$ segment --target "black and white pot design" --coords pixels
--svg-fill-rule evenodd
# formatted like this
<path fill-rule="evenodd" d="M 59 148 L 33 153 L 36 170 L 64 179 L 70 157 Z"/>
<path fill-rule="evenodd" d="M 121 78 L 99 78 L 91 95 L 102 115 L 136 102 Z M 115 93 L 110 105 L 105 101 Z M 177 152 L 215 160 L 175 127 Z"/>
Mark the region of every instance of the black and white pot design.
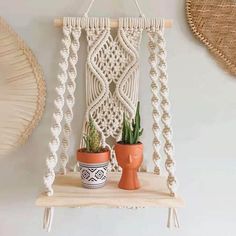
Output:
<path fill-rule="evenodd" d="M 99 163 L 84 163 L 79 161 L 79 167 L 81 178 L 81 180 L 83 187 L 93 189 L 102 187 L 105 185 L 107 178 L 107 171 L 109 162 Z"/>

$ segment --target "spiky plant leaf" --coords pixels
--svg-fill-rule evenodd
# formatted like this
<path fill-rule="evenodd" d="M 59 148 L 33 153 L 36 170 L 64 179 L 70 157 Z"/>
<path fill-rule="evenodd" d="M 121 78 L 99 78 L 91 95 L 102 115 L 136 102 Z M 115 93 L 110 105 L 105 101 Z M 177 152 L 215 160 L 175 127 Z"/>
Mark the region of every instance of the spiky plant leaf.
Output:
<path fill-rule="evenodd" d="M 143 128 L 141 131 L 140 125 L 141 121 L 140 114 L 139 108 L 140 110 L 140 102 L 138 102 L 134 119 L 132 119 L 131 123 L 126 117 L 125 113 L 123 114 L 123 118 L 122 135 L 122 143 L 127 144 L 134 144 L 138 143 L 138 140 L 141 135 L 142 135 L 143 131 Z"/>
<path fill-rule="evenodd" d="M 125 113 L 123 113 L 123 117 L 122 130 L 122 140 L 124 143 L 126 134 L 125 119 Z"/>
<path fill-rule="evenodd" d="M 125 138 L 124 143 L 128 143 L 129 141 L 128 142 L 129 138 L 129 134 L 130 128 L 129 130 L 129 125 L 126 119 L 125 120 Z"/>

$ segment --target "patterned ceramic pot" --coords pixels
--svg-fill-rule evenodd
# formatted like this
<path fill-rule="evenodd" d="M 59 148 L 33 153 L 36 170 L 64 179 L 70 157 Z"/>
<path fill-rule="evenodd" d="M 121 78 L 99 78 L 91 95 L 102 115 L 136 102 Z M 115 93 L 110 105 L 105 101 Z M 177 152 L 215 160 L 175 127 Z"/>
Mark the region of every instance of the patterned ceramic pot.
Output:
<path fill-rule="evenodd" d="M 79 149 L 77 152 L 77 159 L 79 163 L 79 167 L 81 176 L 81 179 L 83 187 L 93 189 L 102 187 L 105 185 L 107 178 L 107 170 L 110 158 L 110 151 L 108 150 L 103 151 L 105 152 L 95 153 L 91 153 L 85 152 L 85 149 Z"/>

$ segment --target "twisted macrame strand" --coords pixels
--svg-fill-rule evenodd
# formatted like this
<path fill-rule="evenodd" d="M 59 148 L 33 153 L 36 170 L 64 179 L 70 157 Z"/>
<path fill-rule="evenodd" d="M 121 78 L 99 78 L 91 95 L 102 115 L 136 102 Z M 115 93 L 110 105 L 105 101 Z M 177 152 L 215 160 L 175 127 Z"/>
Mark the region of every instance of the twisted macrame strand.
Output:
<path fill-rule="evenodd" d="M 157 38 L 156 29 L 155 25 L 151 24 L 149 28 L 147 28 L 148 39 L 149 59 L 150 69 L 151 87 L 152 97 L 151 102 L 152 100 L 152 110 L 153 124 L 152 129 L 154 137 L 153 138 L 153 161 L 155 166 L 154 169 L 154 173 L 160 175 L 160 129 L 159 125 L 160 121 L 159 102 L 158 85 L 158 72 L 157 65 L 158 67 L 157 46 Z"/>
<path fill-rule="evenodd" d="M 69 51 L 71 43 L 70 35 L 71 31 L 71 28 L 64 19 L 63 35 L 62 44 L 62 48 L 60 52 L 61 57 L 61 61 L 59 64 L 59 73 L 57 77 L 58 83 L 56 90 L 57 96 L 54 102 L 55 107 L 55 111 L 53 114 L 53 123 L 51 127 L 51 131 L 52 137 L 49 143 L 49 154 L 46 160 L 46 168 L 47 166 L 46 173 L 44 179 L 45 190 L 48 196 L 53 195 L 52 185 L 54 181 L 55 177 L 55 171 L 54 169 L 57 164 L 58 158 L 57 152 L 60 146 L 60 136 L 62 128 L 61 124 L 63 117 L 64 98 L 64 94 L 66 89 L 66 83 L 68 78 L 67 73 L 68 65 Z"/>
<path fill-rule="evenodd" d="M 63 131 L 62 148 L 62 152 L 60 156 L 60 159 L 61 173 L 66 174 L 66 168 L 69 158 L 68 149 L 70 144 L 71 124 L 71 123 L 73 119 L 73 109 L 75 102 L 75 97 L 74 95 L 76 87 L 76 84 L 75 80 L 77 76 L 77 72 L 76 65 L 78 61 L 78 52 L 80 45 L 79 40 L 81 33 L 80 22 L 79 18 L 72 18 L 71 23 L 72 26 L 71 37 L 72 38 L 70 50 L 69 64 L 68 79 L 67 86 L 66 86 L 68 94 L 66 100 L 67 110 L 64 115 L 65 125 L 64 123 Z"/>
<path fill-rule="evenodd" d="M 162 25 L 161 23 L 158 31 L 157 29 L 158 41 L 158 47 L 159 51 L 158 54 L 159 62 L 158 67 L 159 73 L 160 91 L 161 101 L 160 106 L 162 113 L 161 117 L 161 121 L 163 125 L 162 133 L 164 140 L 164 152 L 166 156 L 165 167 L 168 173 L 167 184 L 168 187 L 172 196 L 175 196 L 175 194 L 177 186 L 177 181 L 175 177 L 175 163 L 173 157 L 173 153 L 172 132 L 171 127 L 170 104 L 169 98 L 168 79 L 167 71 L 166 52 L 164 35 L 164 31 L 163 22 L 162 20 Z"/>

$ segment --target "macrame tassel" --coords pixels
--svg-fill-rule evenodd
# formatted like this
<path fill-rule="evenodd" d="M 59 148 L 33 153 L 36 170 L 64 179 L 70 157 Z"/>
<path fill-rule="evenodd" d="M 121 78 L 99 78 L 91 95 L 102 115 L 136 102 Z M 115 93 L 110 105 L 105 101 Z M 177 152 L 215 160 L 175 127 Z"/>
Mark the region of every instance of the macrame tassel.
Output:
<path fill-rule="evenodd" d="M 172 222 L 175 228 L 179 228 L 180 226 L 179 222 L 176 208 L 169 208 L 168 210 L 168 214 L 167 227 L 170 228 L 172 227 Z"/>
<path fill-rule="evenodd" d="M 71 123 L 73 119 L 73 109 L 75 102 L 75 97 L 74 95 L 76 87 L 76 83 L 75 80 L 77 76 L 77 72 L 76 65 L 78 61 L 78 52 L 80 45 L 79 40 L 81 33 L 80 18 L 71 18 L 71 28 L 72 26 L 71 37 L 72 37 L 70 51 L 69 63 L 68 80 L 67 86 L 66 86 L 68 94 L 66 100 L 67 107 L 67 111 L 65 112 L 64 117 L 65 123 L 63 129 L 62 150 L 60 157 L 61 173 L 66 174 L 66 166 L 68 162 L 69 158 L 68 150 L 70 143 L 69 141 L 71 133 Z"/>
<path fill-rule="evenodd" d="M 48 232 L 52 231 L 51 230 L 52 223 L 54 214 L 54 208 L 52 207 L 48 208 L 45 208 L 44 212 L 43 225 L 43 229 L 44 229 Z"/>

